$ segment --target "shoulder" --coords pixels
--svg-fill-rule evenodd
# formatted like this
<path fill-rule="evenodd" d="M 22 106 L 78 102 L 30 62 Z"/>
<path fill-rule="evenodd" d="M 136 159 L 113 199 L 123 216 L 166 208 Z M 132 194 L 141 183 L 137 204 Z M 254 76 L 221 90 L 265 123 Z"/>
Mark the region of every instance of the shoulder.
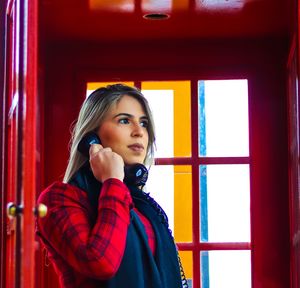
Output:
<path fill-rule="evenodd" d="M 71 202 L 77 203 L 81 205 L 88 205 L 88 198 L 86 192 L 82 190 L 75 186 L 65 183 L 58 181 L 56 181 L 42 191 L 38 198 L 37 203 L 42 203 L 48 206 L 48 205 L 52 206 L 53 205 L 70 203 Z"/>

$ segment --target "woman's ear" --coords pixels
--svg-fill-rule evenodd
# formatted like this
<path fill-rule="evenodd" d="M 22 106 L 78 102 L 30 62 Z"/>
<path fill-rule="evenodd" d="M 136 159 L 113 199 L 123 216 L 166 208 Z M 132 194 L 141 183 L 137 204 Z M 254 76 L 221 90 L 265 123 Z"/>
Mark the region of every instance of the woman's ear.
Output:
<path fill-rule="evenodd" d="M 90 146 L 93 144 L 101 144 L 101 142 L 98 136 L 95 132 L 90 132 L 86 134 L 85 134 L 79 143 L 77 148 L 80 153 L 81 153 L 88 158 L 89 158 L 89 154 Z"/>

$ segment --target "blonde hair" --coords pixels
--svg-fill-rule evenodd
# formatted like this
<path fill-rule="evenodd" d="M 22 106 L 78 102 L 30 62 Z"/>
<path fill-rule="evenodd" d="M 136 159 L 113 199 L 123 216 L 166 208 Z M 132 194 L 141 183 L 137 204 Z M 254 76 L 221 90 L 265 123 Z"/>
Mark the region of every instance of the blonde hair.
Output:
<path fill-rule="evenodd" d="M 101 124 L 107 112 L 113 104 L 117 103 L 125 94 L 132 97 L 139 101 L 143 108 L 148 119 L 148 127 L 147 127 L 149 138 L 147 150 L 147 155 L 145 160 L 145 164 L 150 162 L 153 157 L 154 151 L 155 137 L 154 124 L 152 114 L 148 102 L 139 89 L 121 84 L 114 84 L 99 88 L 91 93 L 82 104 L 77 121 L 73 128 L 70 143 L 70 155 L 63 181 L 65 183 L 69 182 L 75 173 L 87 160 L 87 158 L 77 150 L 78 145 L 83 136 L 87 133 L 92 131 L 96 132 Z"/>

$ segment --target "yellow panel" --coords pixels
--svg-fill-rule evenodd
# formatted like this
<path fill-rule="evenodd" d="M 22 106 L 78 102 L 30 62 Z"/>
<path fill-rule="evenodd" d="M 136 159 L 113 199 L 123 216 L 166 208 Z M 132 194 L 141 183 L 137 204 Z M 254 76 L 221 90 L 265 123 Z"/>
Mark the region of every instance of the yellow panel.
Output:
<path fill-rule="evenodd" d="M 174 228 L 174 237 L 176 242 L 192 242 L 192 181 L 191 166 L 183 166 L 179 165 L 174 167 Z"/>
<path fill-rule="evenodd" d="M 92 11 L 95 10 L 107 10 L 120 11 L 124 11 L 133 12 L 134 10 L 134 0 L 89 0 L 89 7 Z"/>
<path fill-rule="evenodd" d="M 187 279 L 192 279 L 193 275 L 193 257 L 192 252 L 188 251 L 179 251 L 179 254 L 183 268 L 185 275 Z"/>
<path fill-rule="evenodd" d="M 189 4 L 190 0 L 173 0 L 172 5 L 172 9 L 173 11 L 182 10 L 187 10 L 189 8 Z"/>
<path fill-rule="evenodd" d="M 191 156 L 191 92 L 191 85 L 190 81 L 161 81 L 157 82 L 142 82 L 142 90 L 174 90 L 174 157 L 187 157 Z"/>
<path fill-rule="evenodd" d="M 101 87 L 105 87 L 105 86 L 119 83 L 124 84 L 130 86 L 134 86 L 134 82 L 88 82 L 87 85 L 87 90 L 95 90 Z"/>

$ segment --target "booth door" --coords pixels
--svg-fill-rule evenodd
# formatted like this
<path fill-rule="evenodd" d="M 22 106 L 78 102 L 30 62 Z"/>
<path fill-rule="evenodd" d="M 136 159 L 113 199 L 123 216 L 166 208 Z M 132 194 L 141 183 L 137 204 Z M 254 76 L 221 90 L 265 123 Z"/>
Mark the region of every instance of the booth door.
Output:
<path fill-rule="evenodd" d="M 2 242 L 4 246 L 3 269 L 1 275 L 1 287 L 34 287 L 34 257 L 35 237 L 34 233 L 35 213 L 35 201 L 36 129 L 36 82 L 37 50 L 37 4 L 35 0 L 11 0 L 7 1 L 5 31 L 6 35 L 5 60 L 5 89 L 4 94 L 5 110 L 2 129 L 5 148 L 3 152 L 4 174 L 2 204 L 6 211 L 5 227 Z"/>

